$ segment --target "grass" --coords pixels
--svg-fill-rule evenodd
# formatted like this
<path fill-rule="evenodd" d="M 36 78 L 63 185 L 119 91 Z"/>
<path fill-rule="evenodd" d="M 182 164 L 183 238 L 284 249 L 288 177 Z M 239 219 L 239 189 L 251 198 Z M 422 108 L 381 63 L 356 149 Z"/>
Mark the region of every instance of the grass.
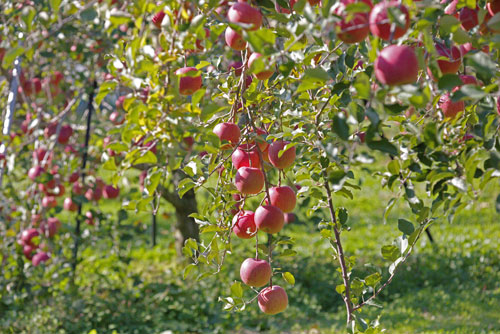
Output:
<path fill-rule="evenodd" d="M 170 230 L 171 217 L 165 216 L 160 220 L 160 244 L 154 249 L 149 249 L 147 231 L 148 215 L 136 216 L 132 214 L 117 228 L 110 227 L 106 232 L 96 232 L 86 239 L 78 274 L 78 290 L 67 290 L 67 269 L 37 270 L 31 290 L 9 295 L 2 294 L 0 326 L 0 333 L 87 333 L 94 328 L 100 333 L 169 333 L 321 333 L 343 333 L 345 318 L 344 304 L 334 288 L 340 281 L 337 262 L 332 258 L 328 243 L 321 240 L 317 227 L 317 221 L 307 218 L 303 212 L 308 200 L 303 198 L 298 222 L 286 228 L 284 233 L 298 241 L 294 247 L 299 254 L 296 258 L 278 258 L 276 264 L 295 275 L 296 283 L 292 288 L 277 276 L 278 284 L 285 286 L 290 298 L 290 305 L 286 312 L 273 317 L 262 315 L 254 301 L 243 313 L 224 312 L 217 296 L 230 296 L 229 286 L 238 279 L 238 267 L 244 257 L 252 252 L 253 242 L 235 240 L 235 253 L 229 256 L 224 270 L 216 276 L 196 283 L 193 279 L 181 280 L 183 264 L 175 260 L 174 240 Z M 500 219 L 493 206 L 493 196 L 499 193 L 498 185 L 493 185 L 478 202 L 459 214 L 451 225 L 443 217 L 431 227 L 435 242 L 433 246 L 424 235 L 418 243 L 415 251 L 396 276 L 392 284 L 376 300 L 383 308 L 367 307 L 361 313 L 368 320 L 379 319 L 380 327 L 391 333 L 457 334 L 462 333 L 500 333 Z M 351 231 L 342 234 L 346 254 L 357 256 L 355 273 L 362 277 L 379 269 L 386 279 L 388 264 L 379 253 L 381 245 L 389 244 L 398 236 L 397 217 L 408 217 L 408 210 L 402 202 L 396 205 L 385 225 L 382 221 L 383 209 L 391 195 L 378 190 L 377 180 L 364 174 L 360 179 L 365 188 L 352 201 L 335 197 L 335 204 L 349 209 Z M 103 210 L 115 216 L 116 208 L 108 205 Z M 250 292 L 246 290 L 246 297 L 251 298 Z"/>

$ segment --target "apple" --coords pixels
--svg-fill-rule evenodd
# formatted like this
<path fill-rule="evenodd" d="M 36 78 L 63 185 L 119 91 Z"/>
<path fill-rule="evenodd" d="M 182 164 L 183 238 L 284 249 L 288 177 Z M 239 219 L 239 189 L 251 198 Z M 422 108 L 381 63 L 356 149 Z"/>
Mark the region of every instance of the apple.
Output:
<path fill-rule="evenodd" d="M 32 156 L 33 156 L 33 160 L 38 161 L 39 163 L 43 161 L 45 158 L 48 152 L 46 148 L 41 147 L 35 150 L 34 149 Z M 47 161 L 49 161 L 52 159 L 52 155 L 51 152 L 47 158 Z"/>
<path fill-rule="evenodd" d="M 76 203 L 74 202 L 73 201 L 71 197 L 68 197 L 64 200 L 63 204 L 63 208 L 68 211 L 74 212 L 78 210 L 78 207 Z"/>
<path fill-rule="evenodd" d="M 213 130 L 213 133 L 217 135 L 222 142 L 228 142 L 231 144 L 223 144 L 220 149 L 228 149 L 237 145 L 240 139 L 241 133 L 239 128 L 236 124 L 229 122 L 224 122 L 216 125 Z"/>
<path fill-rule="evenodd" d="M 125 120 L 125 119 L 121 114 L 121 113 L 117 111 L 114 111 L 110 114 L 109 119 L 112 123 L 112 124 L 117 126 L 123 124 Z"/>
<path fill-rule="evenodd" d="M 67 144 L 70 138 L 73 133 L 73 129 L 72 129 L 71 125 L 64 125 L 62 126 L 61 126 L 59 134 L 57 141 L 61 144 Z"/>
<path fill-rule="evenodd" d="M 467 31 L 471 30 L 473 28 L 478 25 L 478 13 L 477 9 L 472 9 L 468 7 L 463 7 L 460 11 L 459 15 L 459 19 L 461 23 L 462 28 Z"/>
<path fill-rule="evenodd" d="M 491 16 L 493 16 L 497 13 L 500 12 L 500 0 L 488 0 L 487 4 L 486 5 L 488 11 Z"/>
<path fill-rule="evenodd" d="M 405 6 L 401 4 L 397 1 L 382 1 L 374 6 L 370 14 L 369 19 L 369 24 L 370 30 L 372 34 L 379 37 L 384 40 L 389 41 L 391 37 L 391 31 L 394 24 L 394 30 L 393 39 L 397 39 L 401 37 L 405 34 L 409 27 L 410 23 L 410 16 L 408 10 Z M 393 9 L 401 9 L 401 11 L 405 17 L 405 26 L 401 27 L 395 24 L 396 23 L 391 23 L 388 14 L 389 9 Z"/>
<path fill-rule="evenodd" d="M 348 14 L 346 10 L 347 5 L 359 2 L 365 2 L 371 9 L 373 6 L 370 0 L 359 1 L 355 0 L 344 0 L 336 3 L 333 13 L 343 19 L 341 21 L 336 23 L 337 31 L 337 37 L 344 42 L 349 44 L 361 42 L 366 38 L 370 31 L 369 22 L 369 14 L 360 12 L 358 13 L 354 13 L 351 19 L 346 21 Z"/>
<path fill-rule="evenodd" d="M 454 16 L 458 18 L 456 7 L 457 7 L 459 0 L 453 0 L 445 7 L 444 12 L 446 15 L 450 15 Z"/>
<path fill-rule="evenodd" d="M 239 51 L 241 51 L 245 49 L 247 45 L 247 43 L 239 33 L 235 30 L 228 26 L 225 31 L 225 40 L 227 45 L 234 50 Z"/>
<path fill-rule="evenodd" d="M 249 195 L 259 193 L 262 189 L 264 185 L 265 181 L 264 176 L 260 168 L 254 167 L 240 167 L 237 171 L 235 178 L 235 185 L 240 193 Z"/>
<path fill-rule="evenodd" d="M 293 223 L 296 219 L 296 215 L 293 213 L 285 213 L 284 215 L 285 223 L 288 224 Z"/>
<path fill-rule="evenodd" d="M 45 252 L 42 251 L 37 253 L 33 256 L 32 261 L 33 266 L 37 266 L 41 263 L 43 263 L 50 259 L 49 255 Z"/>
<path fill-rule="evenodd" d="M 268 154 L 269 160 L 273 166 L 280 169 L 284 169 L 290 167 L 294 162 L 296 155 L 296 150 L 295 146 L 288 148 L 279 158 L 279 152 L 284 149 L 285 146 L 291 142 L 286 141 L 278 140 L 270 144 Z"/>
<path fill-rule="evenodd" d="M 118 197 L 119 195 L 119 189 L 117 186 L 116 188 L 110 185 L 107 185 L 103 188 L 102 193 L 105 199 L 114 199 Z"/>
<path fill-rule="evenodd" d="M 77 195 L 81 195 L 85 192 L 85 188 L 84 187 L 81 183 L 77 182 L 76 181 L 73 185 L 72 190 L 73 193 Z"/>
<path fill-rule="evenodd" d="M 240 211 L 233 217 L 232 224 L 232 229 L 236 236 L 242 239 L 248 239 L 252 238 L 255 234 L 257 230 L 254 220 L 254 212 L 246 210 L 244 211 Z"/>
<path fill-rule="evenodd" d="M 417 81 L 419 68 L 418 65 L 418 60 L 413 49 L 409 46 L 401 45 L 402 46 L 395 45 L 391 45 L 381 50 L 374 64 L 376 78 L 382 83 L 390 86 L 414 83 Z"/>
<path fill-rule="evenodd" d="M 23 253 L 28 260 L 32 260 L 33 254 L 37 247 L 36 246 L 28 245 L 24 245 L 23 248 Z"/>
<path fill-rule="evenodd" d="M 194 67 L 184 67 L 177 70 L 176 73 L 179 77 L 179 91 L 181 95 L 191 95 L 200 89 L 202 85 L 202 80 L 201 75 L 191 76 L 197 73 L 199 70 Z"/>
<path fill-rule="evenodd" d="M 296 205 L 296 197 L 295 193 L 291 187 L 287 186 L 280 186 L 278 187 L 273 187 L 269 189 L 269 194 L 271 202 L 271 205 L 275 206 L 281 209 L 285 213 L 292 212 Z"/>
<path fill-rule="evenodd" d="M 199 39 L 196 39 L 196 47 L 198 51 L 201 51 L 205 49 L 202 43 L 203 41 Z M 208 39 L 210 36 L 210 30 L 208 28 L 204 28 L 205 35 L 205 39 Z"/>
<path fill-rule="evenodd" d="M 288 305 L 288 297 L 285 290 L 281 287 L 277 285 L 272 285 L 274 286 L 267 287 L 261 290 L 258 296 L 258 303 L 260 310 L 266 314 L 273 315 L 277 314 L 284 311 Z"/>
<path fill-rule="evenodd" d="M 240 61 L 235 61 L 233 62 L 232 62 L 228 65 L 229 71 L 234 71 L 234 72 L 237 77 L 241 76 L 243 67 L 243 63 Z"/>
<path fill-rule="evenodd" d="M 456 73 L 459 69 L 462 61 L 461 59 L 462 55 L 459 48 L 455 46 L 448 48 L 444 45 L 438 42 L 435 46 L 439 57 L 445 57 L 450 60 L 438 60 L 437 62 L 442 74 L 452 74 Z"/>
<path fill-rule="evenodd" d="M 21 237 L 20 239 L 22 244 L 24 245 L 28 245 L 35 246 L 32 239 L 39 236 L 40 234 L 38 230 L 34 228 L 30 228 L 26 230 L 25 230 L 21 233 Z"/>
<path fill-rule="evenodd" d="M 94 216 L 93 218 L 93 213 L 91 211 L 87 211 L 85 214 L 86 219 L 85 222 L 89 225 L 95 225 Z"/>
<path fill-rule="evenodd" d="M 53 217 L 51 217 L 46 220 L 48 221 L 43 221 L 40 225 L 40 229 L 44 235 L 48 235 L 48 237 L 53 237 L 57 232 L 61 225 L 61 223 L 58 218 Z"/>
<path fill-rule="evenodd" d="M 474 76 L 470 75 L 461 75 L 459 76 L 461 80 L 464 84 L 480 85 L 479 81 Z"/>
<path fill-rule="evenodd" d="M 53 208 L 57 206 L 57 201 L 55 197 L 53 196 L 44 196 L 42 199 L 42 206 L 46 208 Z"/>
<path fill-rule="evenodd" d="M 294 6 L 297 1 L 298 0 L 289 0 L 289 8 L 291 9 L 284 8 L 278 5 L 278 4 L 276 1 L 275 8 L 278 13 L 290 14 L 293 9 Z"/>
<path fill-rule="evenodd" d="M 90 188 L 85 192 L 85 196 L 87 199 L 87 200 L 91 201 L 93 200 L 97 202 L 98 201 L 102 198 L 102 188 L 96 187 L 94 188 Z"/>
<path fill-rule="evenodd" d="M 257 79 L 260 80 L 266 80 L 270 78 L 274 73 L 274 71 L 270 70 L 264 70 L 262 71 L 254 74 Z M 254 52 L 251 56 L 250 55 L 248 62 L 248 66 L 251 67 L 254 62 L 259 58 L 262 58 L 263 56 L 262 54 Z M 263 60 L 266 64 L 269 63 L 269 59 L 265 60 L 263 58 Z"/>
<path fill-rule="evenodd" d="M 258 152 L 254 147 L 254 145 L 246 144 L 242 144 L 233 152 L 232 157 L 232 163 L 235 169 L 239 169 L 242 167 L 260 167 L 260 160 Z"/>
<path fill-rule="evenodd" d="M 231 6 L 227 14 L 228 21 L 232 23 L 245 24 L 250 25 L 250 30 L 256 30 L 260 28 L 262 24 L 262 14 L 259 10 L 244 2 L 237 2 Z"/>
<path fill-rule="evenodd" d="M 255 145 L 255 142 L 259 148 L 262 152 L 263 157 L 265 161 L 269 162 L 267 158 L 267 154 L 268 155 L 266 152 L 269 146 L 269 143 L 265 141 L 266 137 L 268 133 L 263 129 L 259 128 L 253 129 L 253 127 L 250 131 L 257 134 L 259 140 L 252 142 L 252 145 Z"/>
<path fill-rule="evenodd" d="M 272 275 L 272 269 L 269 263 L 264 260 L 251 258 L 247 258 L 241 265 L 240 270 L 240 276 L 242 281 L 247 285 L 254 287 L 261 287 L 265 285 L 269 282 Z"/>
<path fill-rule="evenodd" d="M 154 15 L 152 19 L 152 23 L 159 29 L 161 29 L 161 26 L 164 18 L 166 14 L 164 11 L 160 11 Z"/>
<path fill-rule="evenodd" d="M 256 225 L 258 229 L 264 232 L 272 234 L 277 233 L 283 228 L 284 224 L 284 215 L 281 209 L 273 205 L 264 205 L 257 208 L 254 219 Z"/>
<path fill-rule="evenodd" d="M 123 108 L 123 104 L 127 96 L 125 95 L 121 96 L 119 96 L 116 101 L 115 103 L 116 109 L 121 109 Z"/>
<path fill-rule="evenodd" d="M 454 102 L 451 100 L 450 93 L 445 93 L 447 94 L 442 95 L 438 103 L 439 108 L 441 109 L 446 119 L 447 118 L 455 118 L 459 113 L 464 111 L 465 109 L 465 105 L 464 101 L 458 101 Z M 457 90 L 459 88 L 458 87 L 453 90 L 453 92 Z"/>
<path fill-rule="evenodd" d="M 38 165 L 31 167 L 28 172 L 28 177 L 33 181 L 35 181 L 35 179 L 44 173 L 45 173 L 45 169 L 42 167 Z"/>

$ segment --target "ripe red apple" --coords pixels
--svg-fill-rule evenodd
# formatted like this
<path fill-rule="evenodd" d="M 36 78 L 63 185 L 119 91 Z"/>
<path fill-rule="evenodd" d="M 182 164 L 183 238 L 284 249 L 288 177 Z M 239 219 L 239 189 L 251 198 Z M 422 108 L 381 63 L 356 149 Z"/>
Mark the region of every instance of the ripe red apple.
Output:
<path fill-rule="evenodd" d="M 81 183 L 77 182 L 76 181 L 73 185 L 72 190 L 73 193 L 77 195 L 81 195 L 85 192 L 85 188 L 84 187 Z"/>
<path fill-rule="evenodd" d="M 114 199 L 118 197 L 119 195 L 119 189 L 117 186 L 116 188 L 110 185 L 107 185 L 103 188 L 102 193 L 105 199 Z"/>
<path fill-rule="evenodd" d="M 480 85 L 479 81 L 474 76 L 470 75 L 461 75 L 459 76 L 461 80 L 464 84 Z"/>
<path fill-rule="evenodd" d="M 53 196 L 44 196 L 42 200 L 42 206 L 46 208 L 53 208 L 57 206 L 57 201 L 55 197 Z"/>
<path fill-rule="evenodd" d="M 240 139 L 241 133 L 239 128 L 236 124 L 229 122 L 224 122 L 216 125 L 213 130 L 213 133 L 217 135 L 222 142 L 228 142 L 231 144 L 223 144 L 220 149 L 228 149 L 237 145 Z"/>
<path fill-rule="evenodd" d="M 497 13 L 500 12 L 500 0 L 488 0 L 487 4 L 486 5 L 488 11 L 491 16 L 493 16 Z"/>
<path fill-rule="evenodd" d="M 152 23 L 159 29 L 161 29 L 161 25 L 164 18 L 166 14 L 164 11 L 160 11 L 154 15 L 152 19 Z"/>
<path fill-rule="evenodd" d="M 456 8 L 458 4 L 459 0 L 453 0 L 445 7 L 444 12 L 446 15 L 450 15 L 454 16 L 458 18 L 458 16 Z M 445 1 L 444 3 L 446 3 Z"/>
<path fill-rule="evenodd" d="M 93 200 L 97 202 L 98 201 L 102 198 L 102 188 L 96 187 L 94 188 L 90 188 L 85 192 L 85 196 L 89 202 Z"/>
<path fill-rule="evenodd" d="M 89 225 L 93 225 L 91 226 L 95 225 L 95 221 L 93 215 L 91 211 L 87 211 L 85 214 L 86 219 L 85 222 Z"/>
<path fill-rule="evenodd" d="M 274 71 L 270 70 L 264 70 L 254 74 L 257 79 L 260 80 L 266 80 L 270 78 L 274 73 Z M 259 58 L 262 58 L 263 56 L 262 54 L 254 52 L 251 56 L 250 55 L 248 62 L 248 66 L 251 67 L 254 62 Z M 270 62 L 268 60 L 264 60 L 265 64 L 266 63 Z"/>
<path fill-rule="evenodd" d="M 295 146 L 288 148 L 279 158 L 279 152 L 284 149 L 284 147 L 290 142 L 286 141 L 278 140 L 270 144 L 268 154 L 269 160 L 273 166 L 280 169 L 284 169 L 290 167 L 294 162 L 296 155 L 296 150 Z"/>
<path fill-rule="evenodd" d="M 293 213 L 285 213 L 284 215 L 285 223 L 288 224 L 293 223 L 296 219 L 296 215 Z"/>
<path fill-rule="evenodd" d="M 69 184 L 70 183 L 73 183 L 77 181 L 78 181 L 78 180 L 80 176 L 80 174 L 76 171 L 71 174 L 70 175 L 68 179 Z"/>
<path fill-rule="evenodd" d="M 462 28 L 467 31 L 471 30 L 473 28 L 478 25 L 478 13 L 477 9 L 472 9 L 468 7 L 463 7 L 460 11 L 459 15 L 459 19 L 461 23 Z"/>
<path fill-rule="evenodd" d="M 451 100 L 450 93 L 445 93 L 447 94 L 442 95 L 438 103 L 439 108 L 441 109 L 446 119 L 447 118 L 455 118 L 459 113 L 464 111 L 465 109 L 465 105 L 464 101 L 460 101 L 454 102 Z M 452 90 L 456 92 L 456 89 Z"/>
<path fill-rule="evenodd" d="M 438 60 L 438 65 L 443 75 L 444 74 L 452 74 L 456 73 L 459 69 L 462 61 L 461 57 L 462 57 L 460 49 L 455 46 L 448 48 L 444 45 L 438 42 L 435 46 L 437 52 L 440 57 L 445 57 L 450 60 Z"/>
<path fill-rule="evenodd" d="M 70 138 L 73 133 L 73 129 L 72 129 L 71 125 L 64 125 L 62 126 L 61 126 L 59 134 L 57 141 L 61 144 L 67 144 Z"/>
<path fill-rule="evenodd" d="M 258 296 L 258 304 L 261 311 L 265 313 L 270 315 L 274 315 L 284 311 L 288 305 L 288 297 L 284 289 L 277 285 L 272 285 L 274 286 L 263 288 L 265 289 L 261 290 Z"/>
<path fill-rule="evenodd" d="M 357 43 L 363 41 L 367 36 L 370 30 L 369 23 L 369 13 L 355 13 L 350 20 L 347 21 L 348 14 L 346 10 L 347 5 L 359 2 L 364 2 L 372 8 L 373 6 L 370 0 L 344 0 L 336 3 L 334 10 L 334 14 L 343 18 L 340 22 L 336 23 L 337 31 L 337 37 L 345 43 Z"/>
<path fill-rule="evenodd" d="M 232 5 L 228 12 L 227 17 L 229 22 L 233 23 L 248 24 L 250 25 L 250 30 L 256 30 L 260 28 L 262 24 L 262 16 L 261 11 L 257 9 L 246 3 L 242 2 L 239 2 Z"/>
<path fill-rule="evenodd" d="M 29 228 L 29 229 L 22 231 L 20 240 L 23 245 L 28 245 L 35 246 L 32 239 L 39 236 L 40 235 L 38 230 L 34 228 Z"/>
<path fill-rule="evenodd" d="M 28 260 L 32 260 L 33 254 L 33 253 L 37 248 L 36 246 L 28 245 L 24 245 L 23 248 L 23 253 Z"/>
<path fill-rule="evenodd" d="M 125 118 L 121 115 L 121 113 L 117 111 L 114 111 L 110 114 L 109 119 L 112 123 L 112 124 L 117 126 L 122 124 L 125 122 Z"/>
<path fill-rule="evenodd" d="M 225 40 L 227 45 L 234 50 L 239 51 L 241 51 L 245 49 L 247 45 L 247 43 L 239 33 L 235 30 L 228 26 L 226 30 L 225 31 Z"/>
<path fill-rule="evenodd" d="M 202 80 L 201 75 L 195 75 L 199 71 L 193 67 L 185 67 L 177 70 L 176 73 L 179 77 L 179 91 L 181 95 L 191 95 L 200 89 L 202 85 Z M 196 76 L 190 76 L 194 75 Z"/>
<path fill-rule="evenodd" d="M 418 60 L 412 47 L 401 45 L 402 46 L 395 45 L 391 45 L 381 50 L 374 64 L 376 77 L 380 82 L 391 86 L 396 85 L 409 84 L 417 81 L 419 68 L 418 65 Z"/>
<path fill-rule="evenodd" d="M 271 204 L 281 209 L 285 213 L 292 212 L 296 205 L 296 197 L 295 193 L 291 187 L 287 186 L 280 186 L 278 187 L 273 187 L 269 189 L 269 193 L 271 202 Z"/>
<path fill-rule="evenodd" d="M 256 208 L 254 220 L 256 225 L 258 229 L 264 232 L 272 234 L 277 233 L 283 228 L 284 224 L 284 215 L 281 209 L 273 205 L 266 205 Z"/>
<path fill-rule="evenodd" d="M 260 140 L 257 140 L 251 143 L 253 145 L 257 144 L 257 145 L 262 152 L 263 158 L 265 161 L 269 162 L 268 159 L 266 151 L 267 150 L 269 145 L 265 140 L 265 137 L 269 134 L 263 129 L 259 128 L 253 129 L 249 130 L 253 133 L 256 133 Z"/>
<path fill-rule="evenodd" d="M 240 238 L 244 239 L 248 239 L 252 238 L 255 234 L 257 230 L 254 220 L 254 212 L 246 210 L 237 212 L 232 221 L 232 228 L 234 233 Z"/>
<path fill-rule="evenodd" d="M 48 235 L 48 237 L 53 237 L 57 232 L 61 225 L 61 223 L 58 218 L 53 217 L 51 217 L 46 220 L 48 221 L 43 221 L 40 225 L 40 229 L 44 235 Z"/>
<path fill-rule="evenodd" d="M 42 167 L 38 165 L 31 167 L 28 172 L 28 177 L 33 181 L 38 177 L 44 173 L 45 173 L 45 169 Z"/>
<path fill-rule="evenodd" d="M 63 207 L 65 210 L 74 212 L 78 210 L 78 207 L 76 203 L 74 203 L 71 197 L 67 197 L 64 201 L 63 203 Z"/>
<path fill-rule="evenodd" d="M 260 168 L 254 167 L 242 167 L 237 170 L 235 178 L 235 185 L 239 192 L 243 194 L 256 194 L 260 192 L 263 188 L 265 179 L 263 174 Z"/>
<path fill-rule="evenodd" d="M 410 23 L 410 16 L 408 10 L 406 6 L 402 5 L 397 1 L 382 1 L 374 6 L 370 14 L 369 19 L 370 30 L 372 34 L 379 37 L 384 40 L 388 41 L 391 37 L 391 26 L 394 25 L 394 30 L 393 39 L 397 39 L 401 37 L 405 34 L 409 27 Z M 396 8 L 400 9 L 405 16 L 405 27 L 401 27 L 391 23 L 388 14 L 388 10 L 391 8 Z"/>
<path fill-rule="evenodd" d="M 258 259 L 250 258 L 246 258 L 241 265 L 240 270 L 240 276 L 242 281 L 247 285 L 254 287 L 261 287 L 265 285 L 269 282 L 272 275 L 272 269 L 270 265 L 267 261 Z"/>
<path fill-rule="evenodd" d="M 237 77 L 241 76 L 243 68 L 243 63 L 240 61 L 235 61 L 233 62 L 232 62 L 228 65 L 229 71 L 234 71 L 234 72 Z"/>
<path fill-rule="evenodd" d="M 291 10 L 293 10 L 294 5 L 296 4 L 297 0 L 289 0 L 289 7 L 290 9 L 284 8 L 278 5 L 278 4 L 276 1 L 275 7 L 276 11 L 280 13 L 289 14 L 291 13 Z"/>
<path fill-rule="evenodd" d="M 260 160 L 258 152 L 252 145 L 246 144 L 242 144 L 233 152 L 232 157 L 232 163 L 235 169 L 239 169 L 242 167 L 260 167 Z"/>
<path fill-rule="evenodd" d="M 40 264 L 45 262 L 50 259 L 49 255 L 45 252 L 42 251 L 37 253 L 33 256 L 32 261 L 33 266 L 37 266 Z"/>

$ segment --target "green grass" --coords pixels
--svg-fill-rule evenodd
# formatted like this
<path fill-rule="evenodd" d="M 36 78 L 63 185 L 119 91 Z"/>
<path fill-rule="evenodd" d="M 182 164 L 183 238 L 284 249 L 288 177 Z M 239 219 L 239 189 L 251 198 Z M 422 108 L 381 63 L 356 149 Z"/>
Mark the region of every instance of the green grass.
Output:
<path fill-rule="evenodd" d="M 344 304 L 334 288 L 340 281 L 337 262 L 331 257 L 328 243 L 320 239 L 316 220 L 307 218 L 304 213 L 307 199 L 303 199 L 298 222 L 286 227 L 284 233 L 296 240 L 297 257 L 276 259 L 276 265 L 295 274 L 296 286 L 289 286 L 278 276 L 275 282 L 286 287 L 291 303 L 286 312 L 273 317 L 261 315 L 255 302 L 239 313 L 223 311 L 217 296 L 230 296 L 230 284 L 238 279 L 238 268 L 241 261 L 252 253 L 253 241 L 235 240 L 235 252 L 228 257 L 223 272 L 199 282 L 192 279 L 183 281 L 181 277 L 184 264 L 176 261 L 169 217 L 160 219 L 160 245 L 150 250 L 147 231 L 150 215 L 137 216 L 132 213 L 118 228 L 109 227 L 104 233 L 90 230 L 92 235 L 86 238 L 77 280 L 78 290 L 67 290 L 68 267 L 47 270 L 43 276 L 41 268 L 33 274 L 30 288 L 13 294 L 3 294 L 0 306 L 0 333 L 86 333 L 94 328 L 100 333 L 160 333 L 170 330 L 177 333 L 343 333 L 345 318 Z M 380 326 L 390 333 L 500 333 L 500 218 L 493 208 L 493 199 L 499 190 L 496 184 L 488 189 L 478 202 L 460 213 L 451 225 L 442 217 L 430 228 L 436 241 L 433 246 L 424 235 L 412 255 L 397 274 L 392 284 L 376 300 L 383 308 L 365 307 L 361 314 L 370 321 L 379 318 Z M 408 217 L 408 210 L 403 202 L 395 207 L 386 224 L 382 222 L 383 210 L 391 195 L 385 191 L 380 191 L 376 179 L 366 175 L 361 178 L 365 190 L 356 193 L 355 201 L 335 197 L 335 205 L 349 208 L 351 230 L 342 234 L 346 254 L 357 256 L 355 274 L 363 276 L 378 270 L 387 278 L 388 263 L 381 257 L 380 248 L 398 236 L 397 217 Z M 116 216 L 116 206 L 106 206 L 103 211 Z M 246 297 L 251 298 L 251 291 L 246 291 Z"/>

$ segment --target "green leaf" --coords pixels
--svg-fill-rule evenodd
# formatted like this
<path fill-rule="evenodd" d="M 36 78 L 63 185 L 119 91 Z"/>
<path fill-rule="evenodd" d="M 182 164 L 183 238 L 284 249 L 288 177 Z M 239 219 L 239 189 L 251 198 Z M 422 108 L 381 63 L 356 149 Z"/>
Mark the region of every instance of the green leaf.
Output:
<path fill-rule="evenodd" d="M 274 48 L 276 37 L 275 33 L 271 30 L 266 28 L 262 28 L 255 31 L 244 31 L 243 35 L 244 37 L 252 47 L 254 51 L 260 53 L 264 55 L 270 55 L 275 51 Z"/>
<path fill-rule="evenodd" d="M 380 273 L 376 272 L 376 273 L 370 275 L 365 278 L 365 284 L 374 288 L 381 280 L 381 278 L 382 278 Z"/>
<path fill-rule="evenodd" d="M 14 47 L 16 48 L 9 49 L 4 56 L 2 64 L 2 66 L 5 70 L 6 69 L 13 63 L 16 58 L 24 53 L 24 48 L 20 47 Z"/>
<path fill-rule="evenodd" d="M 114 157 L 112 157 L 106 161 L 102 166 L 103 169 L 112 171 L 116 171 L 117 169 L 117 168 Z"/>
<path fill-rule="evenodd" d="M 335 291 L 336 289 L 336 292 L 342 295 L 345 291 L 345 286 L 342 284 L 338 285 L 337 284 Z"/>
<path fill-rule="evenodd" d="M 138 158 L 133 160 L 133 163 L 136 164 L 155 164 L 157 163 L 157 159 L 156 155 L 152 152 L 151 151 L 147 151 L 147 152 Z"/>
<path fill-rule="evenodd" d="M 232 284 L 230 289 L 231 291 L 232 296 L 234 296 L 238 298 L 242 298 L 243 296 L 243 289 L 240 282 L 236 282 Z"/>
<path fill-rule="evenodd" d="M 357 92 L 360 99 L 369 99 L 371 90 L 370 85 L 370 79 L 368 75 L 364 72 L 363 72 L 356 74 L 356 77 L 355 81 L 353 85 Z"/>
<path fill-rule="evenodd" d="M 400 252 L 398 248 L 396 246 L 392 245 L 386 245 L 382 247 L 381 252 L 382 255 L 384 259 L 392 261 L 394 261 L 399 258 L 400 254 Z"/>
<path fill-rule="evenodd" d="M 283 278 L 288 284 L 293 285 L 295 284 L 295 279 L 293 275 L 289 272 L 286 272 L 282 273 L 282 275 Z"/>
<path fill-rule="evenodd" d="M 181 199 L 183 196 L 183 195 L 193 188 L 195 185 L 195 183 L 190 179 L 188 178 L 183 180 L 179 183 L 178 190 L 179 188 L 178 193 Z"/>
<path fill-rule="evenodd" d="M 319 67 L 318 67 L 310 69 L 306 69 L 303 78 L 302 76 L 302 80 L 309 80 L 315 82 L 319 81 L 324 82 L 330 79 L 330 77 L 326 71 Z"/>
<path fill-rule="evenodd" d="M 415 230 L 413 224 L 409 221 L 405 219 L 398 219 L 398 229 L 402 232 L 407 235 L 411 235 L 414 231 Z"/>
<path fill-rule="evenodd" d="M 456 87 L 462 85 L 463 83 L 459 76 L 455 74 L 445 74 L 439 79 L 438 84 L 438 88 L 442 90 L 446 90 L 450 91 Z"/>
<path fill-rule="evenodd" d="M 467 60 L 467 65 L 474 67 L 479 77 L 485 84 L 489 83 L 492 77 L 496 75 L 496 66 L 495 62 L 493 62 L 489 56 L 482 52 L 478 52 L 472 55 L 468 54 L 466 58 Z"/>
<path fill-rule="evenodd" d="M 346 140 L 349 138 L 349 127 L 345 118 L 344 114 L 340 112 L 336 114 L 333 118 L 333 123 L 332 128 L 333 130 L 341 139 Z"/>
<path fill-rule="evenodd" d="M 400 171 L 400 167 L 401 168 L 398 160 L 391 160 L 387 167 L 389 172 L 393 175 L 398 175 Z"/>
<path fill-rule="evenodd" d="M 347 223 L 348 217 L 348 213 L 347 209 L 343 208 L 340 208 L 336 211 L 338 211 L 337 215 L 340 223 L 341 225 L 345 225 Z"/>
<path fill-rule="evenodd" d="M 196 264 L 192 263 L 185 267 L 183 274 L 183 279 L 185 280 L 188 276 L 191 271 L 196 267 Z"/>
<path fill-rule="evenodd" d="M 381 151 L 387 153 L 391 155 L 396 156 L 399 154 L 397 148 L 386 139 L 382 138 L 381 140 L 375 141 L 371 141 L 367 142 L 368 147 L 372 149 Z"/>
<path fill-rule="evenodd" d="M 80 13 L 80 18 L 84 21 L 91 21 L 95 19 L 98 15 L 98 14 L 94 8 L 92 7 L 89 8 L 85 10 Z"/>

